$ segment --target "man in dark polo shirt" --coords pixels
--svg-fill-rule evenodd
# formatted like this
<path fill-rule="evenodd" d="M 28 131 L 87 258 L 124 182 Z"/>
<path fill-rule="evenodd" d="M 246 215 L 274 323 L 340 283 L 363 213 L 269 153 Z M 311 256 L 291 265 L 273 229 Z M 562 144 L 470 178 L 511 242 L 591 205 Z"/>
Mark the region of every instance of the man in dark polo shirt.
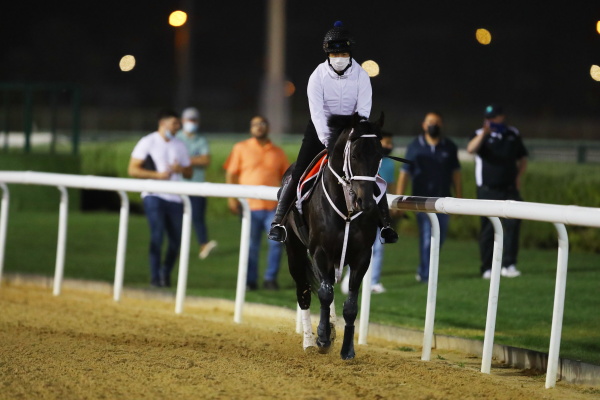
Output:
<path fill-rule="evenodd" d="M 521 178 L 526 169 L 528 152 L 524 145 L 518 130 L 511 126 L 506 125 L 504 112 L 501 106 L 493 104 L 486 107 L 483 127 L 477 130 L 472 137 L 467 147 L 468 152 L 476 155 L 475 162 L 475 173 L 477 188 L 477 198 L 491 200 L 513 200 L 522 201 L 519 191 Z M 518 277 L 522 273 L 516 268 L 519 242 L 520 220 L 514 219 L 502 219 L 504 234 L 504 245 L 501 274 L 506 277 Z M 479 243 L 481 258 L 481 274 L 484 279 L 490 279 L 493 250 L 493 226 L 487 217 L 482 217 Z"/>
<path fill-rule="evenodd" d="M 455 197 L 462 197 L 462 185 L 460 167 L 457 154 L 457 147 L 452 140 L 442 135 L 443 122 L 440 112 L 428 112 L 422 123 L 423 133 L 413 140 L 408 146 L 405 158 L 413 162 L 411 165 L 403 164 L 398 180 L 397 188 L 398 194 L 405 194 L 406 188 L 410 178 L 412 186 L 412 195 L 428 197 L 449 197 L 453 187 Z M 431 239 L 431 223 L 426 213 L 417 213 L 417 220 L 419 228 L 419 243 L 420 261 L 415 278 L 420 282 L 428 283 Z M 440 227 L 440 246 L 443 244 L 448 227 L 449 215 L 445 214 L 437 214 Z"/>

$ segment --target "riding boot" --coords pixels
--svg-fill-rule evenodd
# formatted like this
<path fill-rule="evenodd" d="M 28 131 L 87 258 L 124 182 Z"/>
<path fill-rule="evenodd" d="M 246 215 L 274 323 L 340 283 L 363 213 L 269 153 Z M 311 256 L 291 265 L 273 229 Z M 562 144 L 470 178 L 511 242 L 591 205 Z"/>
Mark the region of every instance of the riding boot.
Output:
<path fill-rule="evenodd" d="M 290 177 L 282 187 L 279 196 L 279 200 L 274 218 L 271 224 L 271 227 L 268 235 L 268 239 L 284 243 L 287 237 L 287 232 L 285 228 L 282 224 L 283 219 L 287 214 L 296 196 L 296 189 L 297 183 Z"/>
<path fill-rule="evenodd" d="M 383 240 L 383 243 L 396 243 L 398 240 L 398 235 L 391 226 L 391 218 L 389 212 L 389 208 L 385 196 L 384 196 L 378 204 L 380 212 L 381 218 L 381 230 L 380 235 Z"/>

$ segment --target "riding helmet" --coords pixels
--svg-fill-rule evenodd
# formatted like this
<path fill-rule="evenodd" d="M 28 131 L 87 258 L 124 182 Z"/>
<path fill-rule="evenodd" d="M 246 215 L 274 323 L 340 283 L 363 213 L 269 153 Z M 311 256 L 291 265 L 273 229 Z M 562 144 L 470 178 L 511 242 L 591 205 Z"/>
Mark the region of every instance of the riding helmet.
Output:
<path fill-rule="evenodd" d="M 342 21 L 336 21 L 333 28 L 330 29 L 326 34 L 323 41 L 323 49 L 327 54 L 332 53 L 342 53 L 346 52 L 351 53 L 354 42 L 353 38 L 352 38 L 348 29 L 344 27 Z"/>

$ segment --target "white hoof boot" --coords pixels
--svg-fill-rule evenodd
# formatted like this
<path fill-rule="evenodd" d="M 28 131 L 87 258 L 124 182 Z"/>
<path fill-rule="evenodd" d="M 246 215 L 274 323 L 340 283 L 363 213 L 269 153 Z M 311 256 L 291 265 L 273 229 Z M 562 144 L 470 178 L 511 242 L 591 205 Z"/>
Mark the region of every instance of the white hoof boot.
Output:
<path fill-rule="evenodd" d="M 307 334 L 308 333 L 304 333 L 303 340 L 303 349 L 306 351 L 310 349 L 311 348 L 316 348 L 316 341 L 314 336 L 311 331 L 311 333 Z"/>

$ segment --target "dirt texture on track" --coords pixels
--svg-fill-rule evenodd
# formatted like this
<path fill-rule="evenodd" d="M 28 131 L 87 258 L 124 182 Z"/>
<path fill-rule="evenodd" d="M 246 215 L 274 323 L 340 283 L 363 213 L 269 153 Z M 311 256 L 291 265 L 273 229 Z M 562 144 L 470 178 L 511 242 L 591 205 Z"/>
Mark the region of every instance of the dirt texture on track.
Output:
<path fill-rule="evenodd" d="M 454 352 L 433 350 L 431 362 L 420 361 L 420 348 L 413 351 L 394 343 L 369 338 L 369 346 L 356 346 L 357 357 L 349 362 L 340 359 L 341 336 L 329 354 L 306 354 L 302 349 L 301 336 L 295 333 L 295 320 L 270 317 L 245 317 L 243 324 L 234 324 L 231 310 L 209 304 L 186 306 L 184 315 L 175 315 L 173 301 L 125 298 L 118 304 L 103 292 L 68 290 L 56 297 L 46 288 L 24 285 L 4 284 L 0 289 L 0 399 L 338 399 L 598 399 L 599 390 L 559 382 L 554 389 L 544 389 L 544 376 L 513 369 L 494 367 L 491 375 L 479 373 L 480 358 Z M 344 330 L 338 326 L 338 335 Z"/>

